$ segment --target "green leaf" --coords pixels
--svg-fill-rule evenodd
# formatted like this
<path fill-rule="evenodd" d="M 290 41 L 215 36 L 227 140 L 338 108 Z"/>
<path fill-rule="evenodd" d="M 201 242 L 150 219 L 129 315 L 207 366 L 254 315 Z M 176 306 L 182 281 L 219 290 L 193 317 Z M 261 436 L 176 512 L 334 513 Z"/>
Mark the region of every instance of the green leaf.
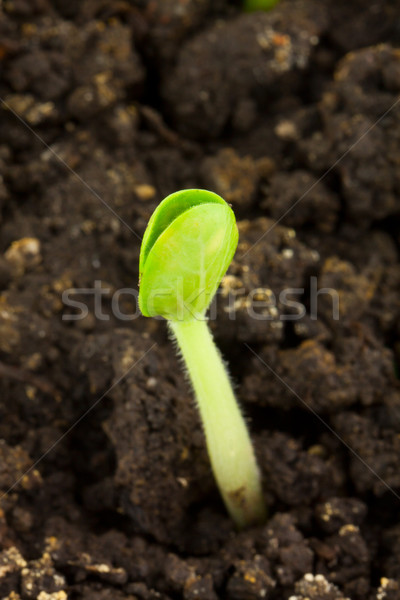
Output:
<path fill-rule="evenodd" d="M 162 316 L 169 320 L 188 320 L 201 317 L 206 311 L 232 259 L 237 246 L 238 234 L 234 214 L 230 207 L 220 196 L 205 190 L 183 190 L 169 196 L 162 201 L 151 217 L 143 239 L 140 258 L 140 281 L 139 306 L 145 316 Z"/>
<path fill-rule="evenodd" d="M 244 0 L 243 5 L 243 9 L 247 12 L 263 11 L 267 11 L 271 10 L 274 6 L 278 4 L 279 0 Z"/>

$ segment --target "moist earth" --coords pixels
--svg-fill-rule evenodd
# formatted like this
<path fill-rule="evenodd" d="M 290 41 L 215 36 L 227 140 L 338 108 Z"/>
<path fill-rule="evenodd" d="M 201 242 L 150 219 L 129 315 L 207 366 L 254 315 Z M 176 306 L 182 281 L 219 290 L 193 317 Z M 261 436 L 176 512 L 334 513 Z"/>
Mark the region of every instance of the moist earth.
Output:
<path fill-rule="evenodd" d="M 400 39 L 398 2 L 283 0 L 270 12 L 246 14 L 238 1 L 186 0 L 120 1 L 4 0 L 0 5 L 0 251 L 0 597 L 4 600 L 257 600 L 400 600 L 400 390 L 399 385 L 400 337 L 400 177 Z M 268 522 L 238 533 L 227 516 L 213 480 L 193 396 L 162 320 L 140 318 L 133 289 L 137 289 L 140 240 L 155 205 L 168 193 L 188 187 L 205 187 L 219 193 L 232 205 L 239 220 L 240 245 L 211 310 L 210 326 L 228 364 L 255 444 L 269 510 Z M 83 319 L 72 319 L 82 309 L 70 299 L 88 306 Z M 88 290 L 97 287 L 101 305 Z"/>

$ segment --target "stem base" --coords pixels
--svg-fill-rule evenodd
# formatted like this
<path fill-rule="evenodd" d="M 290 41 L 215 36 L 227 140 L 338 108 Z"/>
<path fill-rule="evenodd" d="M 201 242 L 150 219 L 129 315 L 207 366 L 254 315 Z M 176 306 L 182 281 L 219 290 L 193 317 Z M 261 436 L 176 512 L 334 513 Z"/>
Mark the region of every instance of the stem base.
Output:
<path fill-rule="evenodd" d="M 230 380 L 221 356 L 214 342 L 206 320 L 169 321 L 170 329 L 177 342 L 185 361 L 197 401 L 204 429 L 208 451 L 215 478 L 228 511 L 236 524 L 240 527 L 263 522 L 267 516 L 262 494 L 260 476 L 252 445 L 245 422 L 233 393 Z"/>

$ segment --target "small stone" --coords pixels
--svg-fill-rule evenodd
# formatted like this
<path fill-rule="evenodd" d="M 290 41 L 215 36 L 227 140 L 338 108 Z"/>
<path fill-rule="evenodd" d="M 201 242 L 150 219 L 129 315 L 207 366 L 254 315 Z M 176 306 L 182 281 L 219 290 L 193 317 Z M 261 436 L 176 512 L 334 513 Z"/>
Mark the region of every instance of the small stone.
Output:
<path fill-rule="evenodd" d="M 43 591 L 37 596 L 37 600 L 67 600 L 68 597 L 65 591 L 61 591 L 53 593 L 50 594 L 44 591 Z"/>
<path fill-rule="evenodd" d="M 31 269 L 38 265 L 42 261 L 41 252 L 41 246 L 40 242 L 37 238 L 27 237 L 14 241 L 6 251 L 4 257 L 13 267 L 18 276 L 22 275 L 26 270 Z"/>
<path fill-rule="evenodd" d="M 350 600 L 349 598 L 345 597 L 339 589 L 331 583 L 321 574 L 314 575 L 311 573 L 307 573 L 302 579 L 295 584 L 296 600 Z"/>
<path fill-rule="evenodd" d="M 67 597 L 64 591 L 62 591 L 66 584 L 64 576 L 56 572 L 54 568 L 52 558 L 48 552 L 44 552 L 43 556 L 38 560 L 31 561 L 21 570 L 21 590 L 23 594 L 27 599 L 56 600 L 63 600 Z"/>
<path fill-rule="evenodd" d="M 10 573 L 18 571 L 26 566 L 27 563 L 19 551 L 15 546 L 3 551 L 0 555 L 0 580 Z"/>
<path fill-rule="evenodd" d="M 275 132 L 277 136 L 285 141 L 293 141 L 297 139 L 299 135 L 296 125 L 292 121 L 286 120 L 282 120 L 277 124 L 275 128 Z"/>
<path fill-rule="evenodd" d="M 135 193 L 136 193 L 140 200 L 149 200 L 153 199 L 156 193 L 156 191 L 154 187 L 150 185 L 146 184 L 140 184 L 135 187 Z"/>

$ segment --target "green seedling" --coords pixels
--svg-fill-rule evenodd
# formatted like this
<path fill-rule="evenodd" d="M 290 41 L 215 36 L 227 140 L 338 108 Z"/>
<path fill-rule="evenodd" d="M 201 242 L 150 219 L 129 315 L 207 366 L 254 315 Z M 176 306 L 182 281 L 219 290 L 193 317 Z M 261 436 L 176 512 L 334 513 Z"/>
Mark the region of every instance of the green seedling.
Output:
<path fill-rule="evenodd" d="M 140 257 L 140 281 L 139 306 L 144 316 L 151 317 L 161 316 L 165 318 L 182 354 L 194 391 L 204 429 L 207 447 L 214 475 L 228 511 L 239 528 L 265 520 L 265 507 L 262 494 L 260 476 L 251 442 L 246 425 L 235 398 L 227 371 L 207 324 L 206 312 L 233 257 L 238 243 L 238 232 L 234 214 L 229 205 L 219 196 L 206 190 L 183 190 L 170 195 L 161 202 L 151 217 L 142 242 Z"/>
<path fill-rule="evenodd" d="M 278 5 L 279 0 L 244 0 L 243 7 L 244 11 L 248 12 L 263 11 L 267 11 L 273 8 L 277 3 Z"/>

